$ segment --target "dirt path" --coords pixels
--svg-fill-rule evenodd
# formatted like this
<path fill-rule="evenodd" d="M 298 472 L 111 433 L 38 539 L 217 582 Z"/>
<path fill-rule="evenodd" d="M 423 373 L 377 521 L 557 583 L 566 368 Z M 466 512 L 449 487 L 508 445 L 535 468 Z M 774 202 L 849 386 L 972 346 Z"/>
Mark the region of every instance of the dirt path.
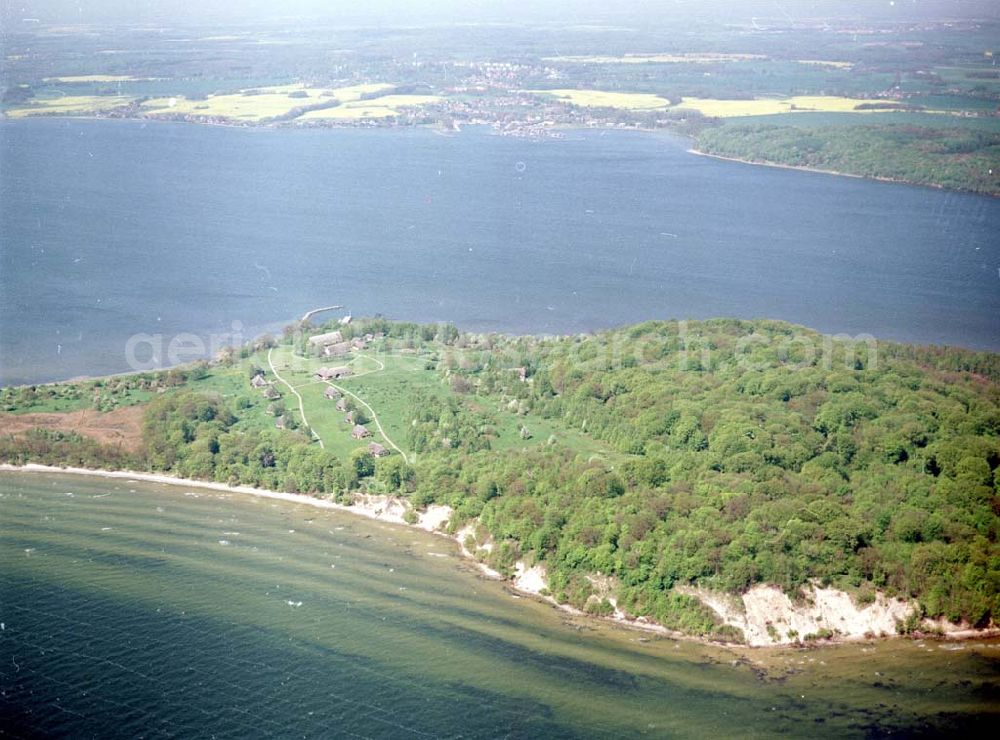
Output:
<path fill-rule="evenodd" d="M 298 400 L 299 408 L 303 424 L 309 429 L 313 438 L 318 441 L 320 447 L 325 449 L 324 442 L 309 424 L 305 412 L 303 400 L 301 396 L 295 388 L 288 381 L 281 377 L 274 365 L 272 358 L 273 347 L 268 350 L 267 360 L 271 370 L 277 380 L 283 384 L 295 395 Z"/>
<path fill-rule="evenodd" d="M 323 382 L 355 400 L 367 410 L 380 435 L 388 445 L 397 451 L 406 463 L 410 461 L 405 451 L 391 439 L 382 426 L 374 409 L 367 402 L 352 391 L 328 381 L 314 381 L 297 386 L 313 385 L 317 382 Z M 280 376 L 272 360 L 273 348 L 268 350 L 268 362 L 275 377 L 291 391 L 298 398 L 300 413 L 304 424 L 310 428 L 313 436 L 319 443 L 321 447 L 325 448 L 323 441 L 308 423 L 302 398 L 295 386 Z M 360 373 L 351 377 L 354 379 L 384 371 L 386 366 L 381 360 L 367 355 L 357 355 L 355 359 L 363 357 L 377 364 L 378 368 Z"/>
<path fill-rule="evenodd" d="M 334 388 L 340 392 L 351 397 L 363 406 L 369 413 L 381 436 L 387 444 L 397 451 L 406 463 L 410 462 L 407 455 L 387 434 L 381 424 L 374 409 L 365 401 L 354 393 L 327 380 L 326 384 Z"/>

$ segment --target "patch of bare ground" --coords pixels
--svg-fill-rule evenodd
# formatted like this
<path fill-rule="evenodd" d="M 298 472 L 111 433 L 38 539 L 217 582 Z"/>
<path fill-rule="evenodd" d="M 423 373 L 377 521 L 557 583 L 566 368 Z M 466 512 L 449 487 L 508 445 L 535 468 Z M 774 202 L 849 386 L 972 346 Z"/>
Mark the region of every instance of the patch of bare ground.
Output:
<path fill-rule="evenodd" d="M 93 439 L 103 444 L 129 451 L 137 451 L 142 445 L 142 422 L 144 410 L 142 406 L 131 406 L 103 413 L 90 409 L 61 413 L 0 414 L 0 434 L 23 434 L 33 429 L 40 428 L 54 431 L 73 432 Z"/>

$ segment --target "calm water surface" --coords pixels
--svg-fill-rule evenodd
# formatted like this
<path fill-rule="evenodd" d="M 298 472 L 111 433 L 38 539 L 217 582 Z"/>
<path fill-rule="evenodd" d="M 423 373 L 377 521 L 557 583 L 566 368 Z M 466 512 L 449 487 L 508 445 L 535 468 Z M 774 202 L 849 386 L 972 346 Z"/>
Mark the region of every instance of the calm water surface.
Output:
<path fill-rule="evenodd" d="M 695 737 L 852 736 L 986 731 L 1000 712 L 1000 645 L 891 642 L 816 650 L 751 652 L 767 669 L 754 669 L 735 652 L 668 640 L 569 617 L 543 604 L 515 597 L 496 582 L 484 581 L 457 559 L 452 542 L 433 535 L 294 504 L 197 489 L 78 477 L 0 473 L 0 733 L 19 735 L 187 737 L 340 736 L 377 737 Z"/>
<path fill-rule="evenodd" d="M 252 130 L 165 123 L 53 119 L 0 122 L 0 383 L 29 382 L 127 370 L 125 344 L 135 332 L 163 335 L 163 346 L 179 333 L 232 334 L 234 321 L 245 334 L 295 318 L 312 307 L 341 303 L 356 315 L 381 313 L 400 319 L 455 322 L 466 329 L 540 333 L 590 330 L 655 318 L 764 317 L 785 319 L 827 331 L 1000 350 L 1000 199 L 735 164 L 690 155 L 682 138 L 627 132 L 577 132 L 562 140 L 524 141 L 472 130 L 448 137 L 425 130 Z"/>

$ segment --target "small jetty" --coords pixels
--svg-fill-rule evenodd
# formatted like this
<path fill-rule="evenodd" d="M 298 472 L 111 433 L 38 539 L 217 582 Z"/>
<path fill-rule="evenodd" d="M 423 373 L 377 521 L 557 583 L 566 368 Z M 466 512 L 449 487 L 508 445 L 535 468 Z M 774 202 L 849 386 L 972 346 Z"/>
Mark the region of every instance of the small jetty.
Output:
<path fill-rule="evenodd" d="M 306 312 L 300 319 L 301 322 L 306 322 L 313 316 L 320 313 L 332 310 L 338 310 L 344 307 L 340 305 L 334 305 L 318 308 L 316 308 Z"/>

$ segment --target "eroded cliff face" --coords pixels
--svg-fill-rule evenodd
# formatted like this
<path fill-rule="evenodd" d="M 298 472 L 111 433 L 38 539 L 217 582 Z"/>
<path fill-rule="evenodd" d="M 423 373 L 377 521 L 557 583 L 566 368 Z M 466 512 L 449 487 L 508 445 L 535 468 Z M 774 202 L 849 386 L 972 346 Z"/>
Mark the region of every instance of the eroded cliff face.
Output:
<path fill-rule="evenodd" d="M 898 634 L 898 624 L 907 622 L 918 608 L 916 601 L 888 597 L 879 592 L 869 604 L 858 604 L 848 592 L 815 584 L 803 588 L 799 598 L 791 599 L 778 586 L 760 584 L 740 596 L 699 587 L 679 586 L 676 591 L 696 598 L 715 612 L 723 623 L 741 630 L 748 646 L 761 647 L 792 644 L 819 639 L 839 641 L 892 636 Z M 617 580 L 599 574 L 592 574 L 587 577 L 595 589 L 589 600 L 599 602 L 606 598 L 614 610 L 604 618 L 646 630 L 678 635 L 647 618 L 632 616 L 620 608 L 615 597 Z M 566 604 L 557 604 L 548 592 L 547 574 L 544 564 L 529 565 L 519 559 L 509 582 L 519 592 L 540 597 L 575 615 L 584 613 Z M 465 556 L 476 560 L 484 575 L 500 579 L 502 575 L 486 566 L 481 560 L 494 548 L 488 535 L 483 543 L 476 538 L 477 522 L 470 522 L 453 535 Z M 366 496 L 352 509 L 374 518 L 404 522 L 405 503 L 385 497 Z M 967 624 L 953 624 L 945 620 L 921 619 L 919 629 L 954 638 L 987 636 L 998 633 L 998 629 L 979 630 Z M 453 513 L 450 507 L 437 505 L 419 513 L 416 525 L 429 531 L 443 532 Z"/>
<path fill-rule="evenodd" d="M 678 589 L 695 597 L 714 610 L 725 623 L 742 630 L 750 646 L 788 644 L 811 638 L 859 639 L 897 634 L 897 623 L 904 622 L 916 608 L 915 603 L 878 594 L 873 602 L 862 606 L 855 603 L 849 594 L 831 587 L 823 588 L 814 585 L 805 589 L 803 598 L 794 601 L 776 586 L 756 585 L 741 596 L 737 596 L 696 588 Z"/>

